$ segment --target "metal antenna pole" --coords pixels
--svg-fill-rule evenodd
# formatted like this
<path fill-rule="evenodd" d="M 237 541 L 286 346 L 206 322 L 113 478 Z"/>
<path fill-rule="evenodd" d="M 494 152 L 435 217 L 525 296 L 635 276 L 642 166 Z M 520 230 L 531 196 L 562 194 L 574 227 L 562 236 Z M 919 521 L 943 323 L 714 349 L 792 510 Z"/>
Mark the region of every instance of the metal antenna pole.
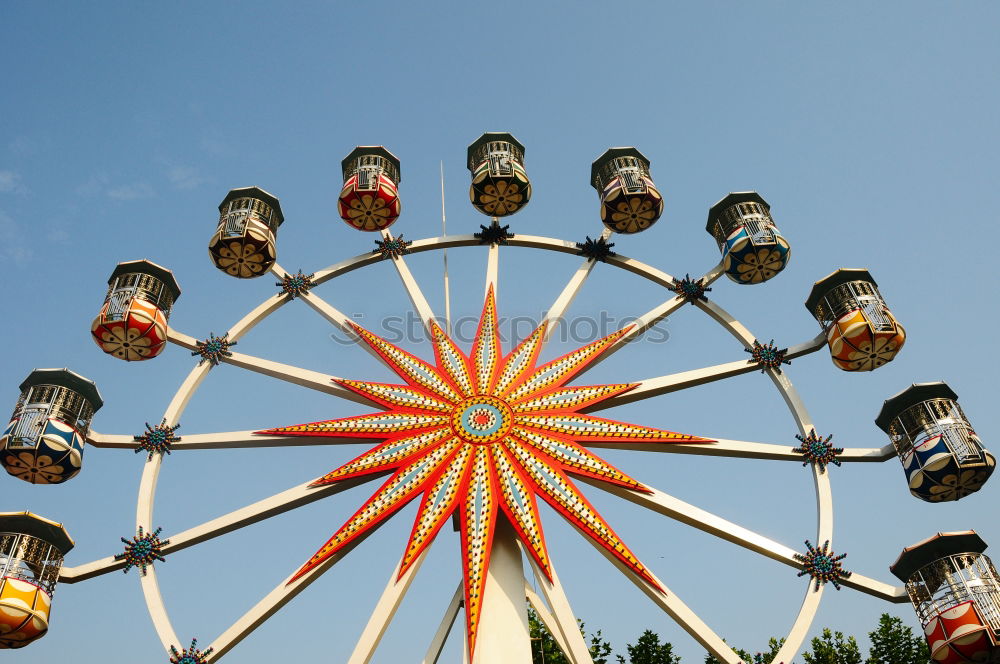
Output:
<path fill-rule="evenodd" d="M 444 280 L 445 320 L 444 328 L 447 334 L 451 334 L 450 288 L 449 283 L 447 249 L 443 249 Z M 446 223 L 444 182 L 443 160 L 440 163 L 441 197 L 442 219 L 442 236 L 447 236 Z"/>

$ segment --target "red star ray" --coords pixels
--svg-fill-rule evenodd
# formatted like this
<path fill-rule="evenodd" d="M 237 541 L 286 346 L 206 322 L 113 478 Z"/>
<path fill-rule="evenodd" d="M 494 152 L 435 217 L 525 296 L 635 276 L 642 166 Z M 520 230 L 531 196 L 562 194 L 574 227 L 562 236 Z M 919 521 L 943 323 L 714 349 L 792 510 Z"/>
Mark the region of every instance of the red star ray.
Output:
<path fill-rule="evenodd" d="M 568 475 L 592 478 L 637 491 L 650 490 L 585 448 L 585 442 L 648 442 L 685 444 L 714 442 L 708 439 L 586 415 L 579 410 L 637 387 L 630 383 L 566 387 L 566 383 L 599 358 L 631 328 L 623 329 L 542 365 L 536 365 L 548 327 L 544 322 L 506 356 L 501 353 L 494 290 L 489 287 L 471 353 L 465 355 L 436 323 L 430 324 L 436 364 L 430 364 L 354 324 L 357 334 L 406 382 L 401 385 L 341 379 L 340 384 L 385 408 L 385 412 L 271 429 L 257 433 L 381 440 L 373 448 L 315 481 L 312 486 L 326 485 L 349 478 L 391 473 L 379 489 L 292 577 L 294 582 L 416 498 L 422 496 L 400 566 L 400 576 L 407 572 L 454 514 L 459 514 L 466 614 L 466 632 L 470 654 L 474 652 L 497 518 L 507 519 L 537 565 L 551 578 L 551 567 L 538 512 L 538 495 L 584 535 L 592 539 L 647 582 L 659 587 L 649 572 L 580 492 Z"/>

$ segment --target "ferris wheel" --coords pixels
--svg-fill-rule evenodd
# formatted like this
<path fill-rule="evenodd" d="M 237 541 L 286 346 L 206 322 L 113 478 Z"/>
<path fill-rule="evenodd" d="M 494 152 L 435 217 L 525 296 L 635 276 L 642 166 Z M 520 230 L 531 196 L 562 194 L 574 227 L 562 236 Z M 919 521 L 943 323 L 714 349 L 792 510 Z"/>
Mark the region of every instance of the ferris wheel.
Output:
<path fill-rule="evenodd" d="M 822 329 L 815 337 L 783 349 L 764 342 L 707 294 L 723 275 L 741 287 L 761 283 L 782 272 L 791 250 L 758 192 L 732 192 L 710 208 L 706 230 L 716 240 L 723 259 L 699 276 L 682 278 L 612 251 L 612 233 L 640 233 L 655 224 L 664 207 L 645 156 L 634 148 L 611 148 L 593 163 L 591 183 L 599 194 L 603 232 L 584 243 L 512 232 L 499 222 L 528 204 L 532 188 L 524 167 L 524 147 L 509 133 L 486 133 L 468 148 L 472 204 L 491 219 L 478 233 L 408 241 L 388 231 L 400 214 L 400 162 L 382 146 L 359 146 L 344 159 L 339 211 L 349 226 L 378 234 L 377 249 L 309 273 L 291 273 L 276 263 L 277 230 L 284 220 L 278 198 L 258 187 L 234 189 L 225 197 L 208 251 L 217 268 L 238 279 L 276 276 L 278 290 L 220 335 L 199 340 L 167 325 L 180 289 L 170 270 L 144 260 L 120 263 L 111 274 L 106 300 L 92 327 L 94 339 L 108 355 L 130 361 L 151 360 L 172 342 L 198 358 L 156 424 L 140 436 L 97 433 L 89 425 L 102 400 L 95 384 L 69 370 L 35 370 L 21 386 L 22 395 L 0 443 L 0 458 L 9 474 L 37 484 L 64 482 L 80 472 L 84 444 L 145 453 L 136 512 L 136 529 L 121 553 L 70 568 L 61 563 L 72 542 L 61 525 L 30 513 L 0 514 L 0 647 L 24 647 L 47 631 L 49 604 L 56 582 L 75 583 L 121 569 L 136 568 L 150 617 L 172 664 L 214 663 L 342 559 L 407 503 L 419 505 L 410 538 L 350 657 L 350 663 L 369 662 L 443 525 L 455 519 L 462 553 L 461 579 L 435 633 L 428 634 L 424 664 L 437 663 L 454 622 L 464 615 L 464 658 L 475 664 L 531 662 L 526 605 L 530 605 L 572 663 L 591 664 L 592 660 L 545 542 L 538 505 L 549 505 L 630 582 L 719 660 L 732 664 L 741 660 L 717 633 L 642 562 L 579 489 L 579 482 L 798 570 L 805 596 L 775 661 L 790 661 L 799 650 L 829 582 L 896 603 L 913 601 L 939 661 L 970 661 L 1000 653 L 1000 583 L 975 533 L 945 534 L 905 550 L 894 569 L 907 587 L 893 586 L 845 569 L 833 546 L 832 495 L 827 466 L 901 458 L 911 494 L 930 503 L 959 499 L 983 486 L 996 465 L 957 404 L 957 395 L 943 382 L 915 385 L 887 401 L 877 422 L 891 438 L 884 448 L 836 448 L 811 419 L 790 378 L 790 361 L 827 347 L 836 368 L 868 372 L 894 359 L 906 336 L 866 269 L 841 269 L 815 283 L 806 305 Z M 159 587 L 155 564 L 174 553 L 377 479 L 367 500 L 311 557 L 204 648 L 176 634 Z M 804 551 L 785 545 L 634 479 L 600 457 L 601 449 L 798 462 L 811 470 L 817 507 L 815 533 Z M 177 533 L 164 534 L 153 526 L 157 484 L 166 454 L 176 451 L 278 447 L 359 444 L 363 453 L 329 473 Z M 752 372 L 766 374 L 784 401 L 799 432 L 799 445 L 716 439 L 609 419 L 593 413 Z M 358 415 L 320 422 L 288 423 L 266 430 L 178 435 L 178 422 L 203 380 L 223 363 L 357 403 Z M 232 348 L 257 325 L 293 300 L 300 300 L 398 376 L 395 383 L 360 381 L 240 353 Z M 688 303 L 730 333 L 740 347 L 727 363 L 630 382 L 590 385 L 580 378 Z M 635 317 L 632 323 L 552 360 L 541 361 L 545 346 L 599 262 L 664 288 L 662 302 Z M 365 328 L 314 290 L 335 278 L 384 261 L 391 262 L 430 342 L 422 356 L 413 355 Z M 533 332 L 513 347 L 503 347 L 497 328 L 501 256 L 514 250 L 578 255 L 581 262 Z M 455 343 L 448 310 L 439 318 L 406 263 L 410 254 L 486 246 L 481 317 L 471 349 Z M 936 586 L 927 570 L 937 565 Z"/>

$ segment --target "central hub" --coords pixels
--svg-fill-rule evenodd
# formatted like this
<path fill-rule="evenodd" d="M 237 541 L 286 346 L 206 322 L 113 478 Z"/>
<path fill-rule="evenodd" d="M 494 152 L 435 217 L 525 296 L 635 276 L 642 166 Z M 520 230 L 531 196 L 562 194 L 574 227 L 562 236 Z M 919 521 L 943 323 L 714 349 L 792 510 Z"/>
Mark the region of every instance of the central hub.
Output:
<path fill-rule="evenodd" d="M 513 414 L 509 406 L 503 400 L 493 397 L 483 395 L 470 398 L 457 405 L 451 419 L 452 428 L 459 437 L 468 442 L 475 444 L 490 444 L 506 436 L 512 427 Z"/>

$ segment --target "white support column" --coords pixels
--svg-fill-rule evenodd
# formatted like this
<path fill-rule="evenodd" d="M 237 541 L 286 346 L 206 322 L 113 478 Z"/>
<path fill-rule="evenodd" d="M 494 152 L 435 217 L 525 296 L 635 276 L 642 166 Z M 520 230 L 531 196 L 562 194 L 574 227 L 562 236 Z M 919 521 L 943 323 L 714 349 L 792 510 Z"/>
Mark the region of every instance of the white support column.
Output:
<path fill-rule="evenodd" d="M 521 553 L 513 527 L 503 518 L 498 518 L 481 610 L 477 641 L 472 664 L 531 664 L 531 656 L 524 587 L 524 574 Z"/>
<path fill-rule="evenodd" d="M 588 647 L 555 570 L 550 561 L 551 582 L 533 559 L 528 556 L 536 580 L 544 595 L 545 599 L 552 611 L 561 639 L 557 639 L 565 655 L 575 664 L 593 664 Z"/>
<path fill-rule="evenodd" d="M 415 560 L 403 576 L 399 576 L 400 564 L 397 564 L 388 582 L 386 587 L 349 659 L 347 664 L 368 664 L 386 630 L 430 549 L 429 545 Z"/>
<path fill-rule="evenodd" d="M 526 584 L 525 589 L 526 599 L 537 615 L 540 622 L 549 633 L 565 657 L 569 660 L 570 664 L 583 664 L 575 658 L 563 635 L 563 627 L 549 610 L 547 606 L 540 596 Z"/>
<path fill-rule="evenodd" d="M 433 638 L 426 654 L 421 664 L 437 664 L 446 641 L 462 606 L 463 598 L 463 582 L 459 581 L 457 588 L 445 612 L 439 627 Z"/>
<path fill-rule="evenodd" d="M 431 328 L 430 323 L 435 317 L 426 299 L 405 262 L 402 255 L 397 255 L 391 259 L 401 279 L 415 309 L 429 334 Z M 394 238 L 389 231 L 384 229 L 380 233 L 386 242 Z"/>
<path fill-rule="evenodd" d="M 493 286 L 495 294 L 497 294 L 498 286 L 499 254 L 499 244 L 490 244 L 488 252 L 486 279 L 484 294 L 485 299 L 485 292 L 488 292 L 490 285 Z"/>
<path fill-rule="evenodd" d="M 573 275 L 553 304 L 546 313 L 545 320 L 549 323 L 545 338 L 546 342 L 562 319 L 571 304 L 576 297 L 598 261 L 586 257 L 583 262 Z M 599 238 L 606 240 L 613 234 L 610 229 L 605 228 Z"/>

